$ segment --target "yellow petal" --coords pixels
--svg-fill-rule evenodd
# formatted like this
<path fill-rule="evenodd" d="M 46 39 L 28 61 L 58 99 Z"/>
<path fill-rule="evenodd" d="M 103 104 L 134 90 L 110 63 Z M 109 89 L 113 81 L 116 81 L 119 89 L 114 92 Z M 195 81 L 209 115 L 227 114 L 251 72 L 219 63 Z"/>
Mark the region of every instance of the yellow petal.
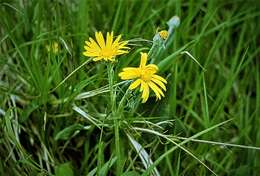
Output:
<path fill-rule="evenodd" d="M 92 47 L 95 48 L 100 49 L 99 45 L 94 41 L 95 40 L 90 37 L 89 39 L 91 43 L 90 45 L 91 49 Z"/>
<path fill-rule="evenodd" d="M 138 87 L 141 83 L 141 79 L 138 79 L 132 83 L 131 84 L 129 87 L 130 90 L 132 90 Z"/>
<path fill-rule="evenodd" d="M 115 47 L 119 45 L 119 42 L 121 38 L 121 35 L 119 35 L 114 42 L 113 41 L 112 47 Z"/>
<path fill-rule="evenodd" d="M 100 52 L 100 49 L 94 48 L 90 48 L 90 47 L 85 45 L 84 48 L 86 51 L 91 52 L 96 52 L 96 53 Z"/>
<path fill-rule="evenodd" d="M 137 78 L 138 76 L 139 78 L 139 74 L 135 71 L 124 71 L 120 73 L 119 72 L 119 77 L 124 80 L 133 79 Z"/>
<path fill-rule="evenodd" d="M 142 100 L 143 98 L 142 103 L 144 103 L 148 100 L 149 96 L 149 88 L 148 84 L 143 81 L 142 82 L 143 87 Z"/>
<path fill-rule="evenodd" d="M 123 46 L 119 46 L 118 49 L 125 49 L 129 50 L 130 48 L 131 47 Z"/>
<path fill-rule="evenodd" d="M 113 33 L 112 31 L 110 35 L 108 31 L 107 33 L 106 44 L 107 47 L 112 47 L 113 37 Z"/>
<path fill-rule="evenodd" d="M 85 41 L 85 44 L 90 47 L 91 47 L 91 42 L 87 41 Z"/>
<path fill-rule="evenodd" d="M 97 57 L 93 59 L 93 61 L 97 61 L 102 60 L 102 57 Z"/>
<path fill-rule="evenodd" d="M 123 72 L 126 72 L 130 74 L 136 75 L 137 78 L 138 76 L 139 78 L 140 74 L 139 68 L 131 67 L 125 67 L 127 68 L 123 68 Z"/>
<path fill-rule="evenodd" d="M 95 53 L 91 53 L 93 52 L 84 51 L 86 52 L 83 52 L 83 55 L 90 57 L 97 56 L 99 56 Z"/>
<path fill-rule="evenodd" d="M 162 77 L 158 75 L 155 75 L 155 74 L 151 77 L 154 78 L 163 82 L 166 84 L 167 84 L 167 81 Z"/>
<path fill-rule="evenodd" d="M 141 83 L 140 92 L 142 92 L 143 91 L 145 82 L 142 80 L 141 79 Z"/>
<path fill-rule="evenodd" d="M 128 41 L 123 41 L 119 43 L 119 46 L 120 48 L 125 46 L 126 44 L 127 46 Z"/>
<path fill-rule="evenodd" d="M 157 79 L 153 78 L 151 80 L 161 87 L 165 92 L 166 90 L 166 85 L 165 87 L 164 83 Z"/>
<path fill-rule="evenodd" d="M 141 52 L 141 56 L 140 67 L 141 68 L 145 67 L 147 60 L 147 53 L 145 53 Z"/>
<path fill-rule="evenodd" d="M 164 98 L 164 94 L 160 88 L 155 84 L 151 81 L 148 83 L 149 87 L 151 87 L 151 88 L 155 93 L 158 98 L 161 99 L 161 95 L 160 97 L 161 94 Z"/>
<path fill-rule="evenodd" d="M 100 47 L 100 48 L 104 48 L 105 46 L 105 41 L 102 33 L 100 32 L 96 32 L 95 35 L 97 41 Z"/>
<path fill-rule="evenodd" d="M 148 84 L 151 89 L 152 89 L 156 96 L 156 99 L 157 97 L 160 101 L 161 97 L 161 96 L 158 90 L 159 88 L 155 86 L 153 86 L 155 85 L 151 83 L 153 82 L 149 82 Z"/>
<path fill-rule="evenodd" d="M 123 54 L 128 53 L 128 51 L 120 50 L 118 50 L 117 53 L 119 55 Z"/>
<path fill-rule="evenodd" d="M 156 73 L 158 71 L 158 67 L 154 64 L 150 64 L 144 67 L 147 69 L 150 69 L 148 70 L 154 73 Z"/>
<path fill-rule="evenodd" d="M 115 60 L 115 58 L 114 57 L 111 57 L 107 59 L 110 60 L 112 62 L 116 61 Z"/>
<path fill-rule="evenodd" d="M 127 67 L 123 68 L 123 71 L 138 71 L 140 69 L 133 67 Z"/>

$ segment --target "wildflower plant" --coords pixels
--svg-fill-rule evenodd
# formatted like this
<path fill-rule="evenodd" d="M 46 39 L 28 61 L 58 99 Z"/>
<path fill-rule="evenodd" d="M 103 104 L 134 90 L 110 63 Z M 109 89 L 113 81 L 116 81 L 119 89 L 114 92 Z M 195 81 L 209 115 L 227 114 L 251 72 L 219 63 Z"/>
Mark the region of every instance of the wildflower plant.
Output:
<path fill-rule="evenodd" d="M 140 63 L 139 67 L 135 68 L 136 67 L 129 67 L 123 68 L 123 71 L 119 73 L 119 77 L 123 80 L 131 80 L 133 81 L 129 87 L 130 91 L 131 90 L 135 89 L 140 86 L 140 92 L 142 92 L 142 103 L 146 102 L 151 94 L 150 89 L 154 92 L 157 100 L 161 100 L 161 98 L 165 96 L 163 91 L 166 91 L 166 87 L 167 81 L 162 77 L 156 74 L 158 71 L 158 67 L 154 64 L 147 64 L 148 58 L 148 54 L 141 52 L 141 56 Z M 89 41 L 85 41 L 84 49 L 86 50 L 83 54 L 89 57 L 93 57 L 93 61 L 97 61 L 101 60 L 114 62 L 116 56 L 128 53 L 129 47 L 127 47 L 127 41 L 120 41 L 122 35 L 119 35 L 113 42 L 113 32 L 107 32 L 106 41 L 101 32 L 95 32 L 96 41 L 90 37 Z M 113 76 L 110 71 L 114 69 L 112 65 L 108 65 L 108 73 L 109 79 L 108 77 L 110 88 L 112 88 L 114 83 L 111 80 Z M 168 31 L 164 30 L 155 35 L 159 36 L 164 40 L 166 40 L 168 36 Z"/>
<path fill-rule="evenodd" d="M 166 79 L 158 75 L 157 73 L 159 69 L 157 65 L 152 63 L 156 62 L 157 58 L 161 53 L 167 42 L 172 35 L 173 29 L 179 25 L 179 18 L 175 16 L 168 21 L 169 30 L 164 30 L 157 32 L 153 38 L 153 44 L 151 48 L 148 53 L 141 52 L 141 56 L 140 63 L 139 67 L 127 67 L 122 70 L 118 75 L 122 80 L 128 80 L 132 81 L 129 87 L 130 90 L 133 90 L 140 86 L 140 92 L 142 92 L 141 99 L 142 97 L 142 103 L 146 103 L 150 95 L 152 95 L 150 89 L 155 95 L 157 100 L 161 100 L 161 98 L 165 96 L 166 86 L 167 82 Z M 85 41 L 85 43 L 83 55 L 88 57 L 93 58 L 93 61 L 99 61 L 103 60 L 105 61 L 114 62 L 116 57 L 125 54 L 129 53 L 128 41 L 121 41 L 121 35 L 117 36 L 114 41 L 114 32 L 107 32 L 105 39 L 101 32 L 95 32 L 95 37 L 96 41 L 90 37 L 88 41 Z M 109 85 L 111 93 L 115 95 L 113 88 L 114 82 L 114 73 L 113 68 L 115 65 L 111 64 L 107 64 Z M 123 58 L 127 60 L 127 57 Z M 149 57 L 151 60 L 149 61 Z M 151 62 L 151 64 L 148 63 Z"/>
<path fill-rule="evenodd" d="M 121 175 L 123 166 L 121 156 L 122 151 L 120 141 L 120 130 L 122 127 L 122 118 L 125 106 L 127 108 L 127 100 L 130 95 L 135 94 L 142 99 L 141 103 L 146 103 L 151 96 L 155 95 L 156 100 L 161 100 L 165 95 L 167 88 L 167 81 L 164 77 L 160 76 L 163 72 L 158 73 L 160 71 L 158 66 L 165 59 L 159 60 L 160 55 L 166 48 L 167 43 L 173 35 L 173 28 L 169 24 L 169 29 L 157 32 L 153 38 L 152 45 L 150 48 L 149 52 L 141 52 L 140 63 L 138 67 L 133 67 L 127 66 L 121 70 L 117 61 L 115 62 L 121 55 L 125 55 L 122 59 L 127 59 L 131 56 L 129 44 L 129 41 L 121 40 L 121 35 L 114 37 L 114 32 L 107 32 L 105 38 L 101 32 L 95 32 L 95 40 L 89 36 L 89 40 L 85 42 L 83 55 L 89 58 L 64 79 L 61 83 L 52 90 L 54 91 L 62 84 L 73 74 L 91 61 L 105 61 L 106 68 L 107 72 L 105 80 L 109 83 L 107 86 L 99 88 L 95 90 L 78 94 L 75 99 L 79 100 L 109 91 L 109 100 L 108 107 L 110 110 L 107 118 L 113 121 L 113 128 L 115 135 L 115 148 L 117 159 L 116 174 Z M 109 124 L 102 124 L 102 122 L 88 115 L 78 106 L 74 105 L 73 110 L 85 117 L 93 124 L 98 127 L 103 126 L 109 127 Z M 135 115 L 135 109 L 139 104 L 139 98 L 133 98 L 134 106 L 131 106 L 130 114 Z M 126 133 L 134 148 L 135 147 L 138 151 L 140 147 L 133 139 L 130 134 Z M 124 90 L 126 86 L 128 87 L 122 98 L 118 90 Z M 118 77 L 125 81 L 117 83 L 116 77 Z M 158 173 L 157 169 L 155 167 L 151 172 Z M 133 91 L 138 88 L 141 93 L 140 97 L 138 91 Z M 172 60 L 167 59 L 168 64 L 172 62 Z M 142 151 L 143 154 L 148 156 L 146 152 Z M 146 159 L 143 158 L 144 164 Z M 119 74 L 116 70 L 120 70 Z"/>

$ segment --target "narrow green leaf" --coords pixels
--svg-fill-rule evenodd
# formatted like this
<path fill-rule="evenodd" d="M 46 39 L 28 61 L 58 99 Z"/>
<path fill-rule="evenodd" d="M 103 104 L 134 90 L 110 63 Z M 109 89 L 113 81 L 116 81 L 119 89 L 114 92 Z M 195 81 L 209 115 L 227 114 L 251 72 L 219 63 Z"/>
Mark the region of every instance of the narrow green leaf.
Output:
<path fill-rule="evenodd" d="M 74 174 L 72 166 L 70 162 L 68 162 L 63 164 L 62 164 L 56 167 L 55 170 L 55 176 L 74 176 Z"/>
<path fill-rule="evenodd" d="M 84 126 L 80 124 L 74 124 L 70 126 L 69 126 L 57 133 L 54 139 L 57 141 L 58 140 L 66 140 L 72 136 L 73 134 L 77 133 L 84 128 Z"/>

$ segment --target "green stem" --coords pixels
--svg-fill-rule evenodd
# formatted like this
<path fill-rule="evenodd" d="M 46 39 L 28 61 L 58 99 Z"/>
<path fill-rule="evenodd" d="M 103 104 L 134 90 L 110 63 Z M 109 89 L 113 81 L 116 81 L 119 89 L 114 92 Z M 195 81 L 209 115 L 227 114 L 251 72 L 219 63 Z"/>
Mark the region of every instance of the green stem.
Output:
<path fill-rule="evenodd" d="M 114 123 L 115 141 L 115 147 L 117 159 L 116 171 L 116 175 L 121 175 L 122 173 L 121 155 L 120 147 L 120 143 L 119 126 L 119 121 L 117 117 L 116 102 L 116 93 L 114 89 L 114 75 L 113 66 L 111 63 L 107 65 L 108 77 L 110 93 L 110 100 L 111 104 L 112 118 L 114 118 Z"/>
<path fill-rule="evenodd" d="M 115 144 L 116 148 L 117 164 L 116 171 L 117 175 L 121 175 L 122 171 L 122 167 L 121 162 L 122 158 L 121 157 L 120 144 L 119 129 L 119 124 L 117 118 L 115 121 Z"/>

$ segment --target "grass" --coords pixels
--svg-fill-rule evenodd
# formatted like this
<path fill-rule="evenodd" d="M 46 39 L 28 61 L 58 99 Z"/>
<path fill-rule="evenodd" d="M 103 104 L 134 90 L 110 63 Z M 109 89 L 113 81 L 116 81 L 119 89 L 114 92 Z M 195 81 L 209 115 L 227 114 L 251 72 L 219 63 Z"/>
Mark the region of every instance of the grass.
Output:
<path fill-rule="evenodd" d="M 130 1 L 118 0 L 99 1 L 89 0 L 65 1 L 50 1 L 38 0 L 26 1 L 10 0 L 0 2 L 0 130 L 0 175 L 58 175 L 122 175 L 126 176 L 137 175 L 256 175 L 260 172 L 260 96 L 259 39 L 260 35 L 259 20 L 260 14 L 257 1 L 214 0 L 210 1 L 188 1 L 172 0 L 150 1 L 134 0 Z M 166 96 L 160 101 L 155 101 L 155 97 L 150 97 L 147 103 L 141 104 L 138 92 L 127 91 L 128 81 L 122 82 L 117 75 L 124 67 L 138 65 L 140 51 L 147 52 L 151 49 L 153 37 L 158 29 L 168 29 L 167 22 L 174 15 L 179 16 L 181 21 L 166 49 L 156 49 L 154 63 L 159 65 L 160 74 L 168 79 Z M 130 41 L 131 50 L 129 54 L 119 57 L 117 64 L 97 63 L 82 55 L 85 40 L 99 30 L 104 33 L 113 30 L 115 34 L 122 34 L 124 39 Z M 46 46 L 51 46 L 55 42 L 59 44 L 57 52 L 47 51 Z"/>

